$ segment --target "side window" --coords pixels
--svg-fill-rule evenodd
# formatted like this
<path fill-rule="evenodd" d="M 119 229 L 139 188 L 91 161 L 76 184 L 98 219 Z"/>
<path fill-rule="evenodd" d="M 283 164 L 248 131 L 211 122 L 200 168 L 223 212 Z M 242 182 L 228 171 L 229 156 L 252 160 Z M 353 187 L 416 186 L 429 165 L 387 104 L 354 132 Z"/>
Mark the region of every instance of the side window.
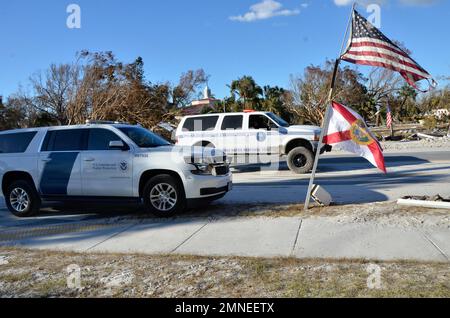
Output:
<path fill-rule="evenodd" d="M 200 131 L 209 131 L 214 130 L 218 120 L 219 116 L 203 116 L 205 117 L 201 117 L 187 118 L 183 126 L 183 131 L 187 132 Z"/>
<path fill-rule="evenodd" d="M 242 130 L 243 124 L 243 116 L 241 115 L 232 115 L 228 116 L 225 116 L 223 120 L 221 130 Z"/>
<path fill-rule="evenodd" d="M 102 129 L 99 128 L 95 129 L 89 129 L 88 146 L 87 150 L 110 150 L 109 145 L 110 141 L 122 141 L 122 139 L 113 132 L 107 129 Z"/>
<path fill-rule="evenodd" d="M 0 153 L 21 153 L 25 152 L 37 132 L 27 132 L 23 133 L 18 133 L 6 134 L 0 135 Z"/>
<path fill-rule="evenodd" d="M 185 132 L 190 132 L 194 131 L 194 119 L 192 118 L 187 118 L 184 123 L 182 129 Z"/>
<path fill-rule="evenodd" d="M 273 128 L 272 122 L 266 116 L 262 115 L 250 115 L 249 118 L 249 129 L 264 129 Z"/>
<path fill-rule="evenodd" d="M 85 133 L 88 131 L 85 129 L 71 129 L 67 130 L 59 130 L 49 131 L 45 137 L 43 146 L 41 151 L 80 151 L 84 150 L 84 145 Z"/>

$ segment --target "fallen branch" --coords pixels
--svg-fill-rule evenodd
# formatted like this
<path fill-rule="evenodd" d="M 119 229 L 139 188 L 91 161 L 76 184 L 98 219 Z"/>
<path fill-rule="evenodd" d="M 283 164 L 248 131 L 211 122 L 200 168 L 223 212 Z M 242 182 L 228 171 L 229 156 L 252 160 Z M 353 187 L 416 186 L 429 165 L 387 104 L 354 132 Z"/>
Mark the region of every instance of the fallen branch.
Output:
<path fill-rule="evenodd" d="M 438 136 L 432 135 L 421 133 L 417 133 L 417 137 L 419 137 L 421 139 L 434 139 L 432 140 L 443 138 Z"/>
<path fill-rule="evenodd" d="M 398 199 L 397 204 L 405 206 L 423 207 L 427 208 L 444 209 L 450 209 L 450 202 L 434 201 L 419 200 L 409 199 Z"/>

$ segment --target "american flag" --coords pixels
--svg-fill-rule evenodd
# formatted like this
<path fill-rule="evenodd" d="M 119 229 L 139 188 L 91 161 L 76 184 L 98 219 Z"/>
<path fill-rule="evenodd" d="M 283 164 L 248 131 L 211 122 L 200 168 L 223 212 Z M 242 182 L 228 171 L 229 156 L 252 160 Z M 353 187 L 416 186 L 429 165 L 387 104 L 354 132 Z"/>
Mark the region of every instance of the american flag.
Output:
<path fill-rule="evenodd" d="M 341 57 L 341 59 L 355 64 L 383 67 L 400 73 L 410 85 L 419 90 L 420 90 L 415 83 L 426 78 L 430 84 L 431 88 L 437 85 L 430 74 L 426 71 L 403 50 L 390 40 L 355 10 L 354 9 L 351 34 L 346 52 Z"/>
<path fill-rule="evenodd" d="M 387 106 L 386 123 L 387 128 L 389 128 L 389 130 L 392 126 L 392 115 L 391 110 L 388 104 Z"/>

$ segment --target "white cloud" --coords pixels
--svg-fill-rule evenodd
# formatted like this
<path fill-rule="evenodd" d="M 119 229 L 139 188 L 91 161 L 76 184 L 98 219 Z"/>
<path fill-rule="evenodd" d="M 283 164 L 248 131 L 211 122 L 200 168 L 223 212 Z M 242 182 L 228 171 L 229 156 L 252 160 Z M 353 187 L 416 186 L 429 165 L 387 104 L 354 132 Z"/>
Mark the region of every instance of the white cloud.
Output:
<path fill-rule="evenodd" d="M 429 5 L 433 4 L 437 2 L 437 0 L 401 0 L 399 1 L 403 4 L 410 5 Z"/>
<path fill-rule="evenodd" d="M 351 0 L 334 0 L 334 3 L 339 6 L 345 6 L 353 3 L 355 1 Z"/>
<path fill-rule="evenodd" d="M 251 22 L 259 20 L 269 19 L 278 16 L 291 16 L 298 15 L 301 11 L 298 9 L 292 9 L 294 10 L 287 9 L 283 9 L 283 5 L 279 2 L 272 0 L 264 0 L 255 4 L 250 7 L 250 11 L 242 15 L 235 16 L 231 16 L 230 20 L 234 21 L 245 22 Z"/>
<path fill-rule="evenodd" d="M 359 0 L 358 3 L 361 4 L 365 5 L 372 4 L 382 4 L 386 2 L 386 0 Z M 356 1 L 354 0 L 333 0 L 336 5 L 339 6 L 344 6 L 351 5 Z"/>
<path fill-rule="evenodd" d="M 429 5 L 438 2 L 438 0 L 396 0 L 398 1 L 402 4 L 407 5 Z M 345 6 L 353 4 L 356 1 L 352 0 L 333 0 L 334 3 L 338 6 Z M 385 3 L 389 1 L 387 0 L 360 0 L 359 2 L 362 4 L 366 5 L 372 3 L 384 4 Z"/>

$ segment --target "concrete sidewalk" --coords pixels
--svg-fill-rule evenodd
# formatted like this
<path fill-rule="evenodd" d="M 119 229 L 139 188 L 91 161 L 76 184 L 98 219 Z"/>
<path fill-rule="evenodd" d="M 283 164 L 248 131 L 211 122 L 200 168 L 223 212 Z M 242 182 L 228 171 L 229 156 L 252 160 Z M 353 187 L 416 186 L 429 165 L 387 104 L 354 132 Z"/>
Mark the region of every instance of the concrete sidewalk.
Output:
<path fill-rule="evenodd" d="M 97 224 L 78 231 L 52 235 L 44 235 L 27 237 L 26 233 L 8 242 L 4 232 L 1 244 L 13 245 L 30 248 L 85 252 L 107 252 L 157 254 L 189 254 L 209 256 L 291 257 L 302 258 L 360 258 L 376 260 L 397 260 L 450 261 L 450 230 L 446 228 L 411 228 L 381 227 L 375 223 L 351 224 L 338 224 L 319 218 L 304 219 L 293 217 L 270 218 L 264 217 L 206 219 L 198 218 L 169 220 L 131 221 L 105 225 Z"/>

